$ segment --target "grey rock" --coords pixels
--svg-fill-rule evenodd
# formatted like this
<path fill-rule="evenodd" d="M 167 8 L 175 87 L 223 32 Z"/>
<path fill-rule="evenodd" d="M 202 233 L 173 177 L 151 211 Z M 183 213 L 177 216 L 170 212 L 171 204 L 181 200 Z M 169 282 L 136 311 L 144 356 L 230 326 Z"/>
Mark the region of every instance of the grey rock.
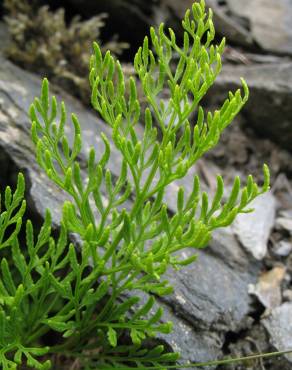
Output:
<path fill-rule="evenodd" d="M 279 351 L 287 350 L 292 348 L 292 319 L 291 321 L 292 313 L 292 302 L 287 302 L 272 310 L 269 316 L 261 321 L 269 333 L 271 338 L 270 340 L 272 345 Z M 292 354 L 288 354 L 284 356 L 292 363 Z"/>
<path fill-rule="evenodd" d="M 278 230 L 282 230 L 280 229 L 287 231 L 291 234 L 292 234 L 292 222 L 291 218 L 282 217 L 278 217 L 276 220 L 276 222 L 275 226 Z"/>
<path fill-rule="evenodd" d="M 280 62 L 275 64 L 271 63 L 258 65 L 246 65 L 234 66 L 225 64 L 213 87 L 211 88 L 207 98 L 208 103 L 216 105 L 220 104 L 226 99 L 228 90 L 233 91 L 241 87 L 240 77 L 245 78 L 250 90 L 250 96 L 248 101 L 241 114 L 245 117 L 248 126 L 253 128 L 261 137 L 267 137 L 278 143 L 286 149 L 291 150 L 292 134 L 292 62 Z"/>
<path fill-rule="evenodd" d="M 244 1 L 238 0 L 227 0 L 228 7 L 233 14 L 241 17 L 245 17 L 249 23 L 252 37 L 257 44 L 263 49 L 269 51 L 286 54 L 292 54 L 292 32 L 291 28 L 292 10 L 292 4 L 291 0 L 280 0 L 276 1 L 272 0 L 248 0 Z"/>
<path fill-rule="evenodd" d="M 292 218 L 292 209 L 281 209 L 279 212 L 279 216 L 282 217 L 290 219 Z M 285 179 L 284 181 L 284 177 L 282 183 L 284 183 Z"/>
<path fill-rule="evenodd" d="M 247 17 L 250 12 L 251 12 L 250 9 L 247 8 L 252 5 L 253 2 L 256 2 L 253 0 L 247 0 L 243 3 L 242 1 L 238 0 L 226 0 L 227 6 L 231 13 L 242 17 Z"/>
<path fill-rule="evenodd" d="M 274 224 L 276 208 L 276 201 L 271 192 L 268 192 L 254 200 L 249 206 L 255 210 L 250 214 L 239 214 L 233 224 L 233 228 L 241 243 L 256 259 L 263 259 L 267 251 L 267 245 L 269 236 Z"/>
<path fill-rule="evenodd" d="M 201 330 L 214 330 L 224 332 L 228 330 L 235 331 L 245 325 L 245 319 L 249 312 L 249 308 L 250 298 L 248 294 L 248 285 L 256 281 L 256 275 L 258 271 L 253 264 L 253 274 L 249 271 L 237 271 L 233 268 L 228 266 L 225 261 L 210 255 L 206 251 L 198 252 L 198 261 L 174 273 L 170 271 L 165 275 L 169 281 L 174 287 L 174 295 L 163 297 L 163 300 L 173 307 L 177 315 Z M 189 250 L 182 253 L 185 258 L 197 252 Z M 224 244 L 214 239 L 212 242 L 217 244 L 217 248 L 224 248 Z"/>
<path fill-rule="evenodd" d="M 224 343 L 224 336 L 217 332 L 209 330 L 202 330 L 198 327 L 194 327 L 191 323 L 184 319 L 174 311 L 172 307 L 167 304 L 158 297 L 156 297 L 157 299 L 149 314 L 152 315 L 157 311 L 158 307 L 163 309 L 163 315 L 160 321 L 161 323 L 172 322 L 173 326 L 172 332 L 168 334 L 158 333 L 157 337 L 150 339 L 150 344 L 163 344 L 167 350 L 180 353 L 180 357 L 178 361 L 181 365 L 191 362 L 194 363 L 199 363 L 213 361 L 222 357 L 222 347 Z M 124 295 L 129 298 L 133 294 L 140 297 L 140 301 L 136 306 L 137 308 L 146 303 L 148 299 L 148 295 L 139 291 L 133 291 Z M 216 366 L 207 366 L 205 370 L 210 370 L 216 368 Z"/>
<path fill-rule="evenodd" d="M 136 42 L 141 43 L 150 26 L 157 26 L 162 22 L 176 29 L 180 29 L 180 20 L 184 17 L 186 10 L 191 8 L 194 2 L 193 0 L 183 0 L 179 1 L 173 0 L 151 0 L 147 2 L 140 0 L 133 1 L 129 0 L 108 0 L 105 2 L 99 2 L 92 0 L 66 0 L 67 5 L 72 7 L 80 13 L 87 16 L 101 12 L 107 12 L 111 21 L 115 26 L 120 25 L 119 33 L 124 33 L 130 37 L 132 42 Z M 216 0 L 207 0 L 206 5 L 212 8 L 214 16 L 214 21 L 217 32 L 222 36 L 226 36 L 229 41 L 238 43 L 242 45 L 252 45 L 253 41 L 250 32 L 238 22 L 239 17 L 230 17 L 222 7 L 218 5 Z M 124 23 L 124 19 L 127 19 L 127 24 Z"/>
<path fill-rule="evenodd" d="M 110 24 L 110 31 L 119 35 L 119 39 L 123 41 L 130 42 L 132 47 L 138 47 L 143 41 L 145 35 L 149 34 L 149 30 L 150 26 L 155 26 L 163 21 L 175 28 L 180 26 L 181 17 L 183 16 L 186 9 L 192 6 L 193 0 L 184 0 L 179 2 L 170 0 L 149 0 L 151 1 L 137 0 L 133 1 L 129 0 L 109 0 L 105 1 L 85 0 L 65 0 L 65 5 L 67 9 L 74 10 L 78 13 L 86 17 L 103 12 L 107 13 Z"/>
<path fill-rule="evenodd" d="M 242 24 L 242 16 L 235 17 L 231 17 L 228 12 L 228 8 L 221 6 L 217 0 L 207 0 L 206 3 L 213 11 L 213 18 L 216 30 L 220 35 L 226 37 L 228 42 L 230 42 L 241 45 L 246 46 L 251 46 L 254 42 L 250 33 L 247 27 L 244 27 L 244 24 Z"/>
<path fill-rule="evenodd" d="M 244 55 L 247 59 L 245 60 L 249 63 L 264 64 L 269 64 L 269 63 L 273 64 L 278 63 L 289 62 L 290 60 L 289 56 L 285 57 L 285 56 L 276 55 L 272 54 L 263 54 L 252 52 L 254 53 L 244 51 Z"/>
<path fill-rule="evenodd" d="M 169 334 L 165 335 L 160 335 L 160 339 L 171 345 L 171 348 L 181 354 L 179 361 L 180 364 L 185 364 L 188 362 L 194 362 L 196 363 L 201 362 L 214 361 L 222 356 L 222 352 L 221 351 L 223 343 L 219 336 L 216 332 L 195 330 L 191 324 L 177 316 L 174 312 L 171 311 L 167 305 L 163 306 L 164 312 L 164 317 L 165 321 L 169 320 L 173 322 L 173 326 L 174 330 Z M 209 370 L 216 368 L 209 366 L 208 367 L 204 367 L 204 369 Z"/>
<path fill-rule="evenodd" d="M 227 228 L 219 229 L 215 230 L 213 234 L 213 238 L 210 242 L 208 248 L 208 253 L 209 253 L 215 256 L 226 264 L 233 269 L 243 272 L 250 271 L 251 275 L 256 275 L 259 265 L 260 264 L 253 260 L 251 264 L 251 257 L 245 249 L 239 242 L 231 226 Z"/>
<path fill-rule="evenodd" d="M 91 15 L 100 11 L 108 13 L 110 17 L 118 18 L 126 16 L 128 21 L 125 27 L 137 27 L 139 33 L 141 30 L 141 23 L 147 27 L 163 22 L 169 21 L 169 18 L 181 18 L 184 16 L 186 9 L 191 8 L 193 1 L 191 0 L 183 0 L 179 2 L 175 0 L 151 0 L 147 2 L 140 0 L 130 1 L 132 0 L 109 0 L 106 2 L 97 2 L 93 0 L 64 0 L 68 5 L 73 6 L 75 10 L 84 15 Z"/>
<path fill-rule="evenodd" d="M 274 245 L 272 250 L 275 255 L 282 257 L 287 257 L 292 251 L 292 243 L 285 240 L 282 240 L 278 243 L 277 243 Z"/>
<path fill-rule="evenodd" d="M 250 32 L 238 21 L 240 17 L 230 17 L 226 12 L 226 8 L 219 6 L 217 0 L 206 0 L 206 5 L 212 9 L 213 15 L 213 19 L 217 33 L 226 37 L 228 41 L 242 45 L 249 46 L 253 44 L 253 42 Z M 158 24 L 162 22 L 171 24 L 176 27 L 176 21 L 184 17 L 186 10 L 191 8 L 194 0 L 184 0 L 180 1 L 172 0 L 159 0 L 153 10 L 153 16 L 154 24 Z"/>

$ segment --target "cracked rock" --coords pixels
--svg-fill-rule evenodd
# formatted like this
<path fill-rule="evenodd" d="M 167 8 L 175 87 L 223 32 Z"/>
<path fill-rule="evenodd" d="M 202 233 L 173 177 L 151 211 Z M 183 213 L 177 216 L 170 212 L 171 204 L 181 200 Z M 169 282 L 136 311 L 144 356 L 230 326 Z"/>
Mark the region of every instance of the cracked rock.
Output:
<path fill-rule="evenodd" d="M 240 17 L 244 17 L 248 23 L 250 28 L 250 32 L 253 39 L 261 48 L 265 50 L 283 54 L 292 54 L 292 30 L 291 26 L 292 12 L 292 2 L 288 0 L 244 0 L 227 0 L 227 4 L 232 14 Z"/>
<path fill-rule="evenodd" d="M 232 227 L 235 233 L 246 250 L 253 255 L 253 257 L 259 260 L 263 259 L 265 257 L 267 250 L 267 245 L 270 233 L 274 225 L 275 214 L 276 210 L 276 201 L 271 192 L 269 192 L 257 198 L 250 204 L 250 208 L 254 208 L 254 211 L 248 215 L 244 214 L 240 214 L 236 219 Z"/>
<path fill-rule="evenodd" d="M 242 112 L 247 125 L 255 131 L 261 138 L 266 137 L 281 145 L 281 147 L 291 151 L 292 133 L 292 62 L 282 61 L 275 63 L 271 63 L 240 65 L 235 66 L 228 64 L 224 65 L 222 71 L 217 78 L 208 95 L 208 99 L 209 103 L 216 106 L 221 105 L 227 96 L 226 92 L 230 90 L 233 91 L 241 87 L 240 77 L 244 77 L 249 87 L 250 93 L 249 99 Z"/>
<path fill-rule="evenodd" d="M 282 351 L 287 350 L 292 348 L 292 319 L 291 321 L 292 313 L 292 302 L 287 302 L 276 308 L 271 311 L 270 315 L 266 318 L 262 320 L 264 326 L 270 334 L 270 338 L 271 343 L 277 350 Z M 292 354 L 286 354 L 285 356 L 292 364 Z"/>

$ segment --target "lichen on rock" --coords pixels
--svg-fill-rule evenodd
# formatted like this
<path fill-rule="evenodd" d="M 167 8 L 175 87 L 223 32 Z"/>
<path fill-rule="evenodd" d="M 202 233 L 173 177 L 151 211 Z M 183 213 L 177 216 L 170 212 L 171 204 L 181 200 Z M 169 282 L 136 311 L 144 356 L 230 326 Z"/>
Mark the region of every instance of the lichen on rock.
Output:
<path fill-rule="evenodd" d="M 39 0 L 4 0 L 4 7 L 7 13 L 5 20 L 8 26 L 11 39 L 10 43 L 6 50 L 8 57 L 22 67 L 29 70 L 40 74 L 45 75 L 87 104 L 89 100 L 90 94 L 88 83 L 88 67 L 91 50 L 91 46 L 94 41 L 100 41 L 100 33 L 102 28 L 105 24 L 105 20 L 107 16 L 105 13 L 98 14 L 87 20 L 82 20 L 78 17 L 74 17 L 68 24 L 66 21 L 65 12 L 62 7 L 53 12 L 47 5 L 41 5 Z M 102 49 L 109 50 L 115 54 L 119 54 L 128 46 L 127 43 L 117 41 L 115 37 L 110 40 L 102 44 Z"/>

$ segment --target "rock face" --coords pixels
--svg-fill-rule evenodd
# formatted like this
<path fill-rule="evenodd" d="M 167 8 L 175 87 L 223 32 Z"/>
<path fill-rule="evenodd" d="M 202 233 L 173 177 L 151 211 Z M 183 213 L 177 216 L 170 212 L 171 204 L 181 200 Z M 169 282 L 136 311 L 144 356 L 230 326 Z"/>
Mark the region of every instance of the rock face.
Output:
<path fill-rule="evenodd" d="M 107 12 L 111 18 L 113 17 L 122 22 L 126 19 L 128 20 L 127 27 L 131 27 L 131 21 L 133 25 L 132 26 L 137 25 L 142 22 L 149 27 L 151 24 L 158 22 L 165 21 L 172 16 L 181 18 L 184 16 L 186 9 L 191 8 L 194 0 L 183 0 L 179 2 L 175 0 L 151 0 L 147 2 L 140 0 L 130 1 L 132 0 L 108 0 L 105 2 L 99 2 L 92 0 L 63 0 L 63 4 L 71 6 L 76 11 L 84 15 L 91 15 L 94 13 L 103 12 Z"/>
<path fill-rule="evenodd" d="M 176 329 L 171 335 L 163 338 L 171 348 L 180 350 L 183 354 L 183 360 L 200 361 L 214 359 L 222 355 L 221 349 L 226 332 L 238 330 L 243 325 L 250 311 L 248 291 L 248 284 L 256 282 L 259 269 L 254 259 L 249 258 L 235 238 L 233 233 L 216 232 L 210 248 L 200 252 L 198 261 L 180 272 L 169 272 L 167 276 L 174 286 L 175 293 L 160 303 L 166 307 L 166 318 L 174 322 Z M 49 182 L 45 175 L 41 173 L 35 162 L 32 144 L 30 138 L 30 124 L 27 113 L 30 104 L 35 96 L 39 95 L 40 83 L 40 78 L 23 71 L 0 56 L 0 153 L 1 165 L 6 166 L 7 177 L 20 169 L 25 172 L 27 183 L 27 193 L 30 210 L 39 219 L 44 216 L 44 212 L 47 207 L 52 211 L 55 227 L 59 224 L 61 207 L 66 196 Z M 95 146 L 100 154 L 102 145 L 100 139 L 100 131 L 104 132 L 110 137 L 109 129 L 90 112 L 85 109 L 75 100 L 62 92 L 62 97 L 65 99 L 68 113 L 74 111 L 78 116 L 83 129 L 84 139 L 83 157 L 85 158 L 91 145 Z M 114 150 L 110 168 L 114 175 L 118 173 L 120 158 Z M 172 205 L 170 201 L 170 210 L 175 211 Z M 173 193 L 167 196 L 169 201 Z"/>
<path fill-rule="evenodd" d="M 287 350 L 292 348 L 292 335 L 291 337 L 292 329 L 292 323 L 291 319 L 292 315 L 292 302 L 287 302 L 276 308 L 272 310 L 271 314 L 266 319 L 262 320 L 263 324 L 268 331 L 271 337 L 271 342 L 275 348 L 282 351 Z M 288 353 L 285 357 L 292 363 L 292 355 Z"/>
<path fill-rule="evenodd" d="M 251 33 L 249 31 L 241 15 L 238 16 L 236 15 L 231 16 L 229 8 L 225 5 L 220 3 L 220 1 L 216 0 L 206 0 L 206 4 L 212 9 L 214 22 L 217 33 L 227 38 L 228 42 L 250 47 L 254 44 Z"/>
<path fill-rule="evenodd" d="M 105 1 L 85 0 L 63 0 L 61 5 L 69 12 L 73 12 L 81 15 L 87 17 L 103 12 L 108 13 L 108 20 L 105 29 L 109 34 L 118 34 L 121 41 L 129 41 L 134 51 L 142 44 L 145 35 L 149 34 L 149 30 L 150 26 L 155 26 L 163 22 L 170 24 L 174 27 L 180 24 L 180 20 L 184 15 L 186 9 L 192 6 L 193 0 L 184 0 L 179 2 L 171 0 L 149 0 L 151 1 L 137 0 L 133 1 L 129 0 L 109 0 Z M 54 5 L 54 1 L 50 2 Z"/>
<path fill-rule="evenodd" d="M 102 12 L 106 12 L 109 16 L 109 21 L 112 28 L 109 32 L 115 31 L 124 37 L 126 42 L 130 38 L 132 47 L 136 43 L 140 45 L 145 35 L 149 33 L 149 27 L 158 25 L 162 22 L 174 28 L 180 27 L 181 21 L 185 14 L 186 10 L 192 7 L 194 0 L 183 0 L 179 1 L 173 0 L 151 0 L 147 2 L 143 0 L 108 0 L 105 2 L 101 2 L 89 0 L 63 0 L 62 3 L 68 11 L 74 11 L 84 16 L 88 16 Z M 248 46 L 252 45 L 254 42 L 250 33 L 238 20 L 239 17 L 235 16 L 231 17 L 226 13 L 226 9 L 218 5 L 216 0 L 206 0 L 206 5 L 212 7 L 214 17 L 214 21 L 217 32 L 222 36 L 226 36 L 230 42 L 234 42 Z M 127 19 L 127 25 L 123 24 L 125 19 Z"/>
<path fill-rule="evenodd" d="M 174 309 L 178 316 L 183 318 L 197 328 L 202 329 L 206 329 L 211 332 L 215 330 L 220 332 L 229 331 L 237 331 L 244 323 L 245 318 L 249 312 L 249 308 L 250 298 L 248 294 L 247 286 L 254 281 L 254 277 L 249 271 L 241 272 L 237 271 L 226 265 L 225 261 L 203 252 L 198 254 L 198 261 L 175 273 L 170 272 L 166 275 L 169 282 L 175 287 L 175 291 L 173 295 L 164 297 L 164 300 Z M 225 248 L 222 244 L 213 239 L 213 243 L 217 243 L 217 248 Z M 234 238 L 233 248 L 241 248 Z M 184 252 L 184 256 L 191 256 L 194 252 Z"/>
<path fill-rule="evenodd" d="M 245 1 L 237 0 L 227 0 L 223 2 L 219 0 L 206 0 L 206 4 L 213 9 L 215 26 L 217 31 L 221 36 L 225 36 L 229 42 L 245 46 L 254 47 L 259 47 L 264 50 L 282 54 L 292 55 L 292 33 L 291 29 L 292 9 L 292 5 L 291 0 L 249 0 Z M 64 0 L 61 2 L 69 11 L 73 10 L 82 15 L 88 16 L 101 12 L 108 12 L 111 21 L 116 29 L 122 28 L 120 33 L 131 36 L 131 32 L 135 31 L 131 38 L 135 37 L 137 42 L 142 40 L 151 25 L 155 26 L 163 22 L 169 24 L 174 28 L 179 25 L 179 20 L 184 16 L 186 9 L 191 8 L 194 0 L 183 0 L 179 1 L 171 0 L 151 0 L 147 2 L 143 0 L 108 0 L 105 2 L 100 2 L 89 0 Z M 126 18 L 127 22 L 126 27 L 122 24 Z"/>
<path fill-rule="evenodd" d="M 244 17 L 248 23 L 251 35 L 253 39 L 262 49 L 278 53 L 288 54 L 292 55 L 292 31 L 291 27 L 292 11 L 292 4 L 291 0 L 248 0 L 244 1 L 238 0 L 227 0 L 228 6 L 233 15 Z"/>
<path fill-rule="evenodd" d="M 242 214 L 237 217 L 233 225 L 235 232 L 243 246 L 257 259 L 263 259 L 266 255 L 269 236 L 274 224 L 276 208 L 276 201 L 274 197 L 271 193 L 267 193 L 262 196 L 254 200 L 250 207 L 254 209 L 254 212 L 248 215 Z"/>
<path fill-rule="evenodd" d="M 253 128 L 261 137 L 267 137 L 280 144 L 286 149 L 291 150 L 292 136 L 292 62 L 279 62 L 279 63 L 243 65 L 236 66 L 225 64 L 221 73 L 217 79 L 209 94 L 209 102 L 213 104 L 219 104 L 227 97 L 226 92 L 229 90 L 233 91 L 240 87 L 240 77 L 245 78 L 250 90 L 250 97 L 242 113 L 246 119 L 248 126 Z"/>
<path fill-rule="evenodd" d="M 248 0 L 244 1 L 238 0 L 206 0 L 206 5 L 212 8 L 214 16 L 214 21 L 217 33 L 221 36 L 225 36 L 230 43 L 256 49 L 260 49 L 278 54 L 292 55 L 292 32 L 291 28 L 292 10 L 292 0 Z M 150 26 L 156 26 L 163 22 L 174 28 L 178 27 L 186 9 L 191 8 L 194 0 L 151 0 L 146 2 L 142 0 L 109 0 L 105 1 L 85 0 L 60 0 L 60 5 L 65 7 L 69 14 L 76 13 L 86 17 L 102 12 L 108 13 L 110 26 L 106 26 L 109 33 L 118 33 L 127 41 L 131 40 L 131 44 L 140 45 Z M 52 7 L 56 6 L 54 1 L 50 0 Z"/>

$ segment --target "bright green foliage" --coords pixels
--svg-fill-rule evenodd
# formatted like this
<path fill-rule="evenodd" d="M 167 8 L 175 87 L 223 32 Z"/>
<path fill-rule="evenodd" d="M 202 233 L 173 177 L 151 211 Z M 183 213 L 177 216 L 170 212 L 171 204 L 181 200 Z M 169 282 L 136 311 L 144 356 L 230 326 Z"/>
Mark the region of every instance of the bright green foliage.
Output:
<path fill-rule="evenodd" d="M 162 24 L 157 32 L 151 28 L 150 40 L 146 37 L 135 58 L 134 64 L 149 106 L 143 112 L 137 96 L 137 89 L 134 77 L 125 83 L 121 65 L 108 53 L 103 56 L 97 43 L 90 64 L 90 82 L 92 89 L 92 105 L 112 129 L 112 139 L 102 135 L 104 146 L 103 154 L 98 156 L 93 147 L 89 152 L 86 169 L 82 169 L 78 159 L 82 145 L 82 132 L 77 118 L 73 113 L 71 119 L 75 134 L 71 145 L 65 131 L 67 117 L 64 103 L 58 104 L 55 97 L 49 97 L 48 81 L 44 79 L 40 99 L 36 98 L 30 109 L 32 124 L 32 139 L 36 146 L 36 159 L 50 179 L 69 195 L 63 207 L 63 218 L 59 239 L 51 237 L 51 221 L 49 211 L 37 239 L 30 221 L 26 223 L 26 246 L 17 236 L 19 231 L 25 206 L 23 201 L 24 181 L 20 174 L 16 192 L 6 189 L 4 202 L 6 210 L 1 214 L 0 228 L 1 268 L 0 295 L 0 359 L 4 369 L 13 369 L 27 357 L 27 364 L 37 370 L 50 367 L 48 359 L 38 362 L 36 357 L 60 352 L 80 359 L 85 369 L 123 368 L 156 366 L 162 369 L 177 359 L 177 354 L 165 353 L 161 346 L 150 349 L 143 347 L 144 339 L 171 331 L 171 323 L 164 323 L 162 309 L 155 306 L 155 297 L 171 293 L 172 288 L 163 278 L 166 268 L 178 268 L 195 260 L 196 256 L 183 260 L 178 252 L 188 247 L 196 249 L 206 247 L 214 229 L 229 225 L 239 213 L 249 212 L 248 205 L 257 196 L 269 189 L 269 170 L 264 166 L 265 181 L 261 190 L 249 175 L 246 187 L 241 188 L 239 178 L 235 178 L 232 190 L 227 200 L 222 201 L 224 186 L 222 178 L 218 175 L 216 192 L 212 200 L 205 192 L 201 192 L 199 178 L 195 176 L 191 193 L 187 194 L 182 186 L 177 192 L 177 212 L 171 216 L 164 201 L 165 192 L 169 184 L 183 177 L 201 156 L 217 144 L 221 133 L 229 124 L 247 100 L 248 88 L 243 80 L 243 97 L 239 89 L 235 94 L 231 93 L 221 108 L 213 113 L 203 111 L 200 102 L 220 71 L 224 41 L 218 46 L 213 45 L 214 31 L 211 12 L 206 15 L 204 1 L 193 5 L 192 10 L 187 12 L 183 22 L 184 34 L 183 47 L 178 46 L 174 32 L 170 29 L 166 32 Z M 108 169 L 113 144 L 120 153 L 122 161 L 119 175 L 115 178 Z M 42 347 L 41 340 L 49 331 L 55 332 L 59 344 L 50 348 Z M 79 247 L 67 242 L 68 233 L 78 234 L 80 239 Z M 135 126 L 140 121 L 146 122 L 143 137 L 138 136 Z M 171 98 L 166 102 L 160 95 L 167 87 Z M 179 57 L 178 65 L 173 67 L 174 53 Z M 139 297 L 144 294 L 149 297 L 142 305 Z"/>

